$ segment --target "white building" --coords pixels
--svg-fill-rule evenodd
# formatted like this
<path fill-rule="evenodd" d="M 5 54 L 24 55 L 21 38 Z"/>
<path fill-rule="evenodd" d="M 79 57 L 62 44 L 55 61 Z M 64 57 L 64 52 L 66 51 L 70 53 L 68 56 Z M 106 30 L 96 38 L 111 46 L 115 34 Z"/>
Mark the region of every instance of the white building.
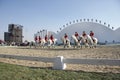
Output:
<path fill-rule="evenodd" d="M 106 43 L 120 42 L 120 28 L 116 30 L 112 30 L 114 29 L 110 28 L 110 25 L 108 26 L 107 27 L 105 23 L 104 25 L 99 23 L 93 22 L 79 22 L 81 23 L 77 23 L 71 24 L 66 27 L 56 34 L 57 40 L 58 38 L 58 43 L 61 43 L 61 37 L 64 36 L 65 33 L 67 33 L 69 37 L 69 39 L 71 39 L 71 35 L 75 34 L 75 32 L 77 32 L 81 35 L 84 30 L 87 34 L 90 34 L 88 33 L 92 30 L 95 34 L 95 37 L 100 41 L 98 42 L 103 43 L 108 42 Z"/>

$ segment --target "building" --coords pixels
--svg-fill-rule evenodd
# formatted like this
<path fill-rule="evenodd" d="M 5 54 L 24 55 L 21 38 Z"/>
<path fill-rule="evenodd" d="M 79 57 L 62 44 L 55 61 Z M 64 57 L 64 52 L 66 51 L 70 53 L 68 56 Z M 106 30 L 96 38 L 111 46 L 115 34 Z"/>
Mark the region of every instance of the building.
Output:
<path fill-rule="evenodd" d="M 69 38 L 71 42 L 74 42 L 72 38 L 70 37 L 74 34 L 76 33 L 74 32 L 78 32 L 81 36 L 84 30 L 87 34 L 89 34 L 91 30 L 96 34 L 94 35 L 98 40 L 99 43 L 119 43 L 120 41 L 120 28 L 116 29 L 118 30 L 113 30 L 113 28 L 109 25 L 108 25 L 105 23 L 102 24 L 100 20 L 100 23 L 99 21 L 95 22 L 97 21 L 93 22 L 95 21 L 87 21 L 81 20 L 83 21 L 75 22 L 72 24 L 71 23 L 69 24 L 64 25 L 61 30 L 61 27 L 59 31 L 57 31 L 57 33 L 55 35 L 58 40 L 57 41 L 58 43 L 62 43 L 61 38 L 62 37 L 63 37 L 65 33 L 67 33 Z"/>
<path fill-rule="evenodd" d="M 8 42 L 6 43 L 11 44 L 12 42 L 16 42 L 14 43 L 18 44 L 22 43 L 23 33 L 22 35 L 23 31 L 23 26 L 16 24 L 9 24 L 8 27 L 8 32 L 4 32 L 4 38 L 5 42 Z"/>

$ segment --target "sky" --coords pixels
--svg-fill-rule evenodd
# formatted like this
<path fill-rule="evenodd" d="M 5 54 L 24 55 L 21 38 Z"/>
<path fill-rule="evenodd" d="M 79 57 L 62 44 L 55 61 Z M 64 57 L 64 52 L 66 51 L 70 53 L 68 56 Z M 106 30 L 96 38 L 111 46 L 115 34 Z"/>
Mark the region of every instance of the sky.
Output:
<path fill-rule="evenodd" d="M 59 31 L 59 27 L 60 28 L 67 23 L 74 21 L 72 20 L 87 19 L 94 19 L 101 20 L 103 24 L 105 21 L 108 25 L 109 24 L 115 28 L 113 29 L 116 29 L 120 27 L 120 0 L 0 0 L 0 39 L 4 40 L 4 32 L 8 32 L 8 24 L 19 24 L 23 26 L 23 36 L 24 36 L 23 40 L 30 40 L 28 41 L 34 40 L 34 34 L 39 31 L 45 29 L 49 30 L 47 31 L 51 31 L 55 32 Z"/>

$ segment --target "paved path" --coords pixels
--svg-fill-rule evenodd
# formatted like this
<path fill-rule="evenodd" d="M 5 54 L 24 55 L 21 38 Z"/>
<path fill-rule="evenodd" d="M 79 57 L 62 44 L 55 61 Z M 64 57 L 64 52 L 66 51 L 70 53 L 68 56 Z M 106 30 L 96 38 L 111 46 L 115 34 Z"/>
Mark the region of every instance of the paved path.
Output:
<path fill-rule="evenodd" d="M 105 65 L 116 66 L 120 66 L 120 60 L 106 59 L 65 59 L 64 57 L 63 61 L 64 63 L 71 64 L 82 64 L 95 65 Z M 24 60 L 35 61 L 48 62 L 54 63 L 54 62 L 56 58 L 41 57 L 37 57 L 25 56 L 9 55 L 3 54 L 0 54 L 0 58 L 6 58 L 13 59 Z"/>

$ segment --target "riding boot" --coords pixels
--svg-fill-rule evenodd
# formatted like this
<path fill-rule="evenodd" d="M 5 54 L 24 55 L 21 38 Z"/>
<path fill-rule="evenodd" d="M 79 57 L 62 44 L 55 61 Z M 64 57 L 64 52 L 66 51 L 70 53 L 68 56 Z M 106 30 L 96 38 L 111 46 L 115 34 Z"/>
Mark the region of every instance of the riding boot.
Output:
<path fill-rule="evenodd" d="M 54 41 L 52 41 L 53 43 L 54 45 Z"/>
<path fill-rule="evenodd" d="M 66 39 L 66 44 L 68 42 Z"/>

